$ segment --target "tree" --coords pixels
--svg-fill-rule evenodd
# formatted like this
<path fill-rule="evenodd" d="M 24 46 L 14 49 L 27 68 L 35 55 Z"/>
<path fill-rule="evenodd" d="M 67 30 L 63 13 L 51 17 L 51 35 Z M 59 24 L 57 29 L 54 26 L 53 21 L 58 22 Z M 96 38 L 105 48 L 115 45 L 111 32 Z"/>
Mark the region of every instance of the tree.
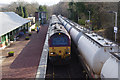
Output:
<path fill-rule="evenodd" d="M 25 18 L 29 17 L 28 16 L 27 10 L 26 7 L 23 7 L 24 17 Z"/>
<path fill-rule="evenodd" d="M 46 13 L 47 9 L 46 5 L 45 4 L 43 7 L 43 11 L 45 11 Z"/>
<path fill-rule="evenodd" d="M 21 6 L 19 6 L 20 12 L 20 16 L 24 17 L 23 7 Z"/>
<path fill-rule="evenodd" d="M 80 14 L 85 12 L 85 6 L 83 2 L 76 2 L 75 5 L 76 11 L 79 15 Z"/>
<path fill-rule="evenodd" d="M 20 12 L 19 6 L 25 6 L 27 10 L 27 12 L 29 16 L 35 16 L 35 12 L 36 12 L 39 6 L 39 4 L 36 2 L 29 3 L 24 1 L 17 1 L 17 2 L 14 2 L 10 4 L 5 6 L 6 6 L 0 9 L 1 12 L 15 12 L 20 15 L 22 13 Z M 19 10 L 18 9 L 19 9 Z M 19 12 L 18 12 L 19 11 Z"/>
<path fill-rule="evenodd" d="M 70 14 L 69 17 L 70 19 L 74 19 L 74 14 L 73 16 L 74 12 L 74 2 L 69 2 L 68 6 L 69 4 L 69 6 L 68 10 Z"/>
<path fill-rule="evenodd" d="M 38 12 L 45 11 L 46 13 L 47 9 L 46 5 L 42 6 L 43 5 L 39 5 Z"/>
<path fill-rule="evenodd" d="M 35 3 L 27 4 L 25 6 L 30 17 L 31 16 L 35 16 L 35 12 L 39 11 L 38 10 L 39 4 L 37 2 L 33 2 Z"/>
<path fill-rule="evenodd" d="M 70 19 L 71 19 L 76 22 L 78 22 L 78 18 L 81 17 L 81 14 L 84 13 L 85 9 L 85 7 L 84 3 L 80 2 L 75 2 L 77 3 L 73 2 L 69 2 L 68 6 L 69 4 L 69 9 L 68 9 L 70 13 L 70 17 L 69 15 Z"/>
<path fill-rule="evenodd" d="M 42 6 L 40 5 L 38 9 L 38 12 L 40 12 L 44 10 Z"/>
<path fill-rule="evenodd" d="M 102 5 L 98 4 L 88 4 L 86 7 L 86 14 L 85 12 L 87 18 L 88 16 L 88 11 L 90 11 L 91 12 L 90 17 L 91 17 L 92 25 L 93 30 L 97 30 L 101 28 L 102 26 L 101 25 L 101 21 L 100 16 L 101 12 L 99 11 L 101 11 L 101 7 L 100 6 Z"/>
<path fill-rule="evenodd" d="M 24 17 L 23 7 L 21 6 L 20 6 L 16 8 L 16 13 L 20 15 L 22 17 Z"/>

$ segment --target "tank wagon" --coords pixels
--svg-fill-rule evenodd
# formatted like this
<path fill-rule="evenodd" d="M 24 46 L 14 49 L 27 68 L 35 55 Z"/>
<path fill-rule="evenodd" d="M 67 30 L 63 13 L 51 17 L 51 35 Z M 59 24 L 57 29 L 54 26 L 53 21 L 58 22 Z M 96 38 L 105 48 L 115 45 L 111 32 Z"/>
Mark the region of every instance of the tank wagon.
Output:
<path fill-rule="evenodd" d="M 105 79 L 106 77 L 107 79 L 108 75 L 105 76 L 105 68 L 106 68 L 112 65 L 109 60 L 111 60 L 111 56 L 110 52 L 119 52 L 120 47 L 118 47 L 118 45 L 113 42 L 110 41 L 102 37 L 97 34 L 92 32 L 85 28 L 71 21 L 66 18 L 61 16 L 60 14 L 58 17 L 63 24 L 65 28 L 69 33 L 71 37 L 76 45 L 79 51 L 79 56 L 81 56 L 86 67 L 89 74 L 94 78 L 100 78 L 102 74 L 102 77 L 103 75 Z M 106 62 L 110 63 L 106 66 Z M 109 75 L 111 74 L 115 74 L 113 73 L 108 73 Z M 107 71 L 110 69 L 112 68 L 108 68 Z M 114 77 L 118 78 L 118 74 L 117 76 Z M 103 66 L 104 64 L 104 68 Z M 101 71 L 102 69 L 102 73 Z"/>
<path fill-rule="evenodd" d="M 49 44 L 49 58 L 50 62 L 54 63 L 55 64 L 64 64 L 69 63 L 69 61 L 71 57 L 71 40 L 70 36 L 62 24 L 59 20 L 56 15 L 52 15 L 50 22 L 49 28 L 50 26 L 49 31 L 49 42 L 48 40 Z"/>
<path fill-rule="evenodd" d="M 118 52 L 110 52 L 111 56 L 104 64 L 103 67 L 101 71 L 101 78 L 104 80 L 104 78 L 115 78 L 113 79 L 118 78 L 117 80 L 120 80 L 120 52 L 116 53 Z"/>

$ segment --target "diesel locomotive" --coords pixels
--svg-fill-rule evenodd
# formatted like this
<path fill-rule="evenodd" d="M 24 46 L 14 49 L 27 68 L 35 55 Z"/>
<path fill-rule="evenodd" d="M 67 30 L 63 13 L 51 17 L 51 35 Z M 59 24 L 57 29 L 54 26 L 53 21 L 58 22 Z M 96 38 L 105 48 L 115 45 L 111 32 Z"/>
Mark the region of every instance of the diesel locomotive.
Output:
<path fill-rule="evenodd" d="M 52 15 L 51 20 L 50 18 L 49 31 L 49 37 L 48 41 L 49 47 L 49 61 L 55 64 L 64 64 L 69 63 L 69 61 L 71 58 L 71 40 L 70 36 L 60 21 L 57 17 L 56 15 Z"/>

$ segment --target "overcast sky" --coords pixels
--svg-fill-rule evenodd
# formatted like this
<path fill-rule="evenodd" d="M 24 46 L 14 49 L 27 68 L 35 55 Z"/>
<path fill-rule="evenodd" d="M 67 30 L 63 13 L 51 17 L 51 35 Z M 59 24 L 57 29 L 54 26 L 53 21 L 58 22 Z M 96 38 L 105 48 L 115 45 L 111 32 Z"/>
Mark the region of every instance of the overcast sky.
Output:
<path fill-rule="evenodd" d="M 41 5 L 48 5 L 49 6 L 57 3 L 61 0 L 0 0 L 0 4 L 10 4 L 11 2 L 20 1 L 25 1 L 30 3 L 33 2 L 37 2 Z"/>

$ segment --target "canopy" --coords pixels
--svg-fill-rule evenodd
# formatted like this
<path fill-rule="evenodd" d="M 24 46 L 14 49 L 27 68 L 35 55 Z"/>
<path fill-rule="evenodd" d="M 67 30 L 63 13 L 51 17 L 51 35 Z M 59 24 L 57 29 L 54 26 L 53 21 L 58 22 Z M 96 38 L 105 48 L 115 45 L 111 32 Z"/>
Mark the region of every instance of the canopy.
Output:
<path fill-rule="evenodd" d="M 0 12 L 0 36 L 1 36 L 19 27 L 29 22 L 31 21 L 29 20 L 28 20 L 19 16 L 19 15 L 14 12 Z"/>

